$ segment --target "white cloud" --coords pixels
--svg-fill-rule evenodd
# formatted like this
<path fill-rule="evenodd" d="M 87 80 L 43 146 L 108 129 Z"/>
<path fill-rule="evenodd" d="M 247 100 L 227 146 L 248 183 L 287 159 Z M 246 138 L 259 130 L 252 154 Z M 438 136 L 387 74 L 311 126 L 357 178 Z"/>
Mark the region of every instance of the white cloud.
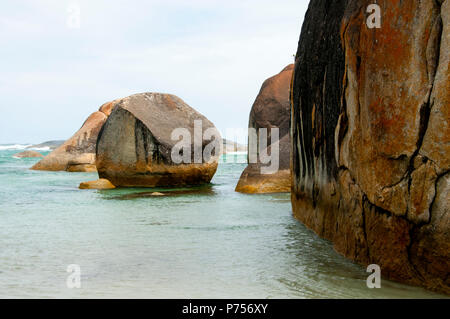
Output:
<path fill-rule="evenodd" d="M 81 28 L 73 31 L 66 26 L 66 7 L 74 1 L 25 1 L 11 2 L 0 14 L 0 25 L 4 27 L 0 34 L 0 58 L 3 77 L 0 82 L 0 112 L 0 143 L 13 142 L 38 142 L 46 139 L 67 138 L 79 127 L 86 117 L 105 101 L 142 91 L 158 91 L 176 94 L 204 114 L 220 128 L 247 126 L 250 108 L 263 81 L 276 73 L 293 61 L 303 17 L 306 11 L 307 1 L 205 1 L 199 0 L 177 1 L 79 1 L 81 12 Z"/>

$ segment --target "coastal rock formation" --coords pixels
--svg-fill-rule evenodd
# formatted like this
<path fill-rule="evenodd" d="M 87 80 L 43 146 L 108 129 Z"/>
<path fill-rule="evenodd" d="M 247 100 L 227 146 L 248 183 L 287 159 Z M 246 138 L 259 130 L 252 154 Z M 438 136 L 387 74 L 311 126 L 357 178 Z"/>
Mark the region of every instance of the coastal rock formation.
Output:
<path fill-rule="evenodd" d="M 95 159 L 95 153 L 97 137 L 100 130 L 111 112 L 111 107 L 114 102 L 108 102 L 101 106 L 99 111 L 92 113 L 77 132 L 69 139 L 39 162 L 34 165 L 31 169 L 35 170 L 56 171 L 81 172 L 96 172 Z"/>
<path fill-rule="evenodd" d="M 99 190 L 112 189 L 116 188 L 109 180 L 105 179 L 97 179 L 99 180 L 80 183 L 79 188 L 80 189 L 97 189 Z"/>
<path fill-rule="evenodd" d="M 393 280 L 425 287 L 439 292 L 450 293 L 450 198 L 449 194 L 450 144 L 450 80 L 449 75 L 450 53 L 450 0 L 382 0 L 377 2 L 381 10 L 381 28 L 370 28 L 366 22 L 371 14 L 367 9 L 373 0 L 311 0 L 301 33 L 294 72 L 292 95 L 292 161 L 293 181 L 292 202 L 294 215 L 321 236 L 333 241 L 337 251 L 362 264 L 378 264 L 384 276 Z"/>
<path fill-rule="evenodd" d="M 143 93 L 129 96 L 114 103 L 112 112 L 98 136 L 96 155 L 96 165 L 100 177 L 110 180 L 115 186 L 132 187 L 176 186 L 193 185 L 208 183 L 216 172 L 221 149 L 222 140 L 218 131 L 211 122 L 176 96 L 168 94 L 150 93 Z M 173 159 L 172 152 L 181 139 L 182 134 L 187 147 L 183 152 L 184 161 L 180 162 Z M 211 146 L 215 146 L 215 152 L 210 152 Z M 194 140 L 200 142 L 194 144 Z"/>
<path fill-rule="evenodd" d="M 53 150 L 62 145 L 65 141 L 63 140 L 55 140 L 53 141 L 48 141 L 38 144 L 32 145 L 27 147 L 27 149 L 49 150 Z"/>
<path fill-rule="evenodd" d="M 20 158 L 35 158 L 44 157 L 41 153 L 34 151 L 25 151 L 13 155 L 13 157 Z"/>
<path fill-rule="evenodd" d="M 236 192 L 249 193 L 261 193 L 290 192 L 291 188 L 290 171 L 290 137 L 289 133 L 290 113 L 290 109 L 289 92 L 294 65 L 292 64 L 285 68 L 278 74 L 268 79 L 264 82 L 260 91 L 252 107 L 249 119 L 249 129 L 256 129 L 256 140 L 249 138 L 248 145 L 249 150 L 255 149 L 258 156 L 257 162 L 252 164 L 249 159 L 249 164 L 243 172 L 236 187 Z M 258 145 L 259 137 L 259 129 L 267 128 L 268 137 L 267 144 L 269 147 L 264 151 L 270 154 L 270 145 L 271 141 L 270 128 L 279 128 L 279 170 L 271 174 L 261 174 L 261 168 L 262 164 L 259 159 L 259 149 Z"/>

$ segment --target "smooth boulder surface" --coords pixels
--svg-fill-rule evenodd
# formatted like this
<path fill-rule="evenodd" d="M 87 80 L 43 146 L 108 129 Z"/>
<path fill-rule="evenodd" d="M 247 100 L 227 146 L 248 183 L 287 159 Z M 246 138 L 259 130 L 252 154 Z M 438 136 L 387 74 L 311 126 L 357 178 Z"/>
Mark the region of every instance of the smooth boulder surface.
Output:
<path fill-rule="evenodd" d="M 365 21 L 369 16 L 366 9 L 374 1 L 339 0 L 331 2 L 323 0 L 312 0 L 303 25 L 295 65 L 292 93 L 292 159 L 293 181 L 292 203 L 294 215 L 321 236 L 333 241 L 337 251 L 362 264 L 379 264 L 383 276 L 397 281 L 422 286 L 439 292 L 450 293 L 450 200 L 449 192 L 450 140 L 449 120 L 450 116 L 449 72 L 450 52 L 450 1 L 419 0 L 401 1 L 383 0 L 377 2 L 381 9 L 381 28 L 369 28 Z"/>
<path fill-rule="evenodd" d="M 157 93 L 143 93 L 133 95 L 117 101 L 113 106 L 113 110 L 98 136 L 96 155 L 96 164 L 99 176 L 108 179 L 117 187 L 187 186 L 209 183 L 217 169 L 222 140 L 217 130 L 209 120 L 189 106 L 182 100 L 174 95 Z M 171 155 L 172 149 L 179 141 L 178 137 L 172 140 L 172 133 L 177 128 L 186 129 L 191 136 L 190 143 L 191 153 L 187 155 L 190 159 L 190 163 L 175 163 Z M 197 131 L 197 136 L 200 140 L 200 150 L 202 153 L 211 142 L 217 144 L 217 151 L 207 158 L 203 157 L 196 164 L 194 157 L 194 121 L 202 121 L 202 131 Z M 212 129 L 219 138 L 201 139 L 207 129 Z"/>
<path fill-rule="evenodd" d="M 35 170 L 54 171 L 83 172 L 96 172 L 95 157 L 96 141 L 101 128 L 106 121 L 111 111 L 111 106 L 112 102 L 108 102 L 101 106 L 99 111 L 92 113 L 77 132 L 70 138 L 40 161 L 34 165 L 31 169 Z"/>
<path fill-rule="evenodd" d="M 35 158 L 44 157 L 41 153 L 34 151 L 25 151 L 13 155 L 13 157 L 20 158 Z"/>
<path fill-rule="evenodd" d="M 252 107 L 249 119 L 249 128 L 256 129 L 257 135 L 257 141 L 248 140 L 249 150 L 258 145 L 259 137 L 259 129 L 263 128 L 267 128 L 268 138 L 267 143 L 270 155 L 270 128 L 279 128 L 279 170 L 271 174 L 261 174 L 261 167 L 262 165 L 259 160 L 259 150 L 257 150 L 258 156 L 258 163 L 249 163 L 243 172 L 236 187 L 236 192 L 249 193 L 265 193 L 290 192 L 291 188 L 290 171 L 290 137 L 289 133 L 290 115 L 290 102 L 289 97 L 291 81 L 294 65 L 292 64 L 285 68 L 278 74 L 268 79 L 264 82 L 260 91 Z"/>
<path fill-rule="evenodd" d="M 101 190 L 108 189 L 112 189 L 116 188 L 111 182 L 106 179 L 97 179 L 99 180 L 84 182 L 80 183 L 79 188 L 80 189 L 96 189 Z"/>

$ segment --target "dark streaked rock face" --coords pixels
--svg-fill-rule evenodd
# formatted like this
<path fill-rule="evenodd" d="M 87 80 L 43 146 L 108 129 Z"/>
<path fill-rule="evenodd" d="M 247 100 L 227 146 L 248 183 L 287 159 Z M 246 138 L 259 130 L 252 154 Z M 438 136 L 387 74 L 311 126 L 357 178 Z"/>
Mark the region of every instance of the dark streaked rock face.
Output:
<path fill-rule="evenodd" d="M 194 152 L 194 121 L 202 121 L 202 134 L 208 129 L 213 129 L 220 138 L 220 135 L 212 123 L 202 115 L 193 109 L 178 97 L 169 94 L 151 93 L 134 94 L 118 101 L 113 105 L 111 114 L 102 129 L 98 137 L 96 155 L 96 165 L 100 177 L 107 179 L 116 186 L 130 187 L 178 186 L 203 184 L 210 182 L 217 168 L 220 154 L 220 146 L 222 139 L 203 139 L 201 146 L 202 153 L 210 142 L 217 143 L 217 152 L 209 158 L 203 158 L 200 163 L 195 163 Z M 172 139 L 172 131 L 178 128 L 183 128 L 188 130 L 191 136 L 191 163 L 175 164 L 171 156 L 172 149 L 179 141 Z"/>
<path fill-rule="evenodd" d="M 249 151 L 255 146 L 259 153 L 259 149 L 257 146 L 259 139 L 259 129 L 263 128 L 267 128 L 268 138 L 267 142 L 269 155 L 271 149 L 270 145 L 271 141 L 270 128 L 279 128 L 279 168 L 278 172 L 271 174 L 261 174 L 261 168 L 262 164 L 258 161 L 258 163 L 250 163 L 242 174 L 236 188 L 236 192 L 249 193 L 261 193 L 290 192 L 291 187 L 290 176 L 290 137 L 289 133 L 290 111 L 289 93 L 294 65 L 292 64 L 283 69 L 280 73 L 268 79 L 264 82 L 260 91 L 253 105 L 249 119 L 249 128 L 256 129 L 257 135 L 257 141 L 249 140 Z"/>
<path fill-rule="evenodd" d="M 365 22 L 368 15 L 365 8 L 374 1 L 338 0 L 334 1 L 312 0 L 304 22 L 297 52 L 292 91 L 292 115 L 291 119 L 293 188 L 292 201 L 294 215 L 320 235 L 334 242 L 337 251 L 362 264 L 378 264 L 387 278 L 424 287 L 441 292 L 450 293 L 450 218 L 449 181 L 450 135 L 448 121 L 450 117 L 449 82 L 450 1 L 419 0 L 403 1 L 378 1 L 382 15 L 381 29 L 369 29 Z"/>

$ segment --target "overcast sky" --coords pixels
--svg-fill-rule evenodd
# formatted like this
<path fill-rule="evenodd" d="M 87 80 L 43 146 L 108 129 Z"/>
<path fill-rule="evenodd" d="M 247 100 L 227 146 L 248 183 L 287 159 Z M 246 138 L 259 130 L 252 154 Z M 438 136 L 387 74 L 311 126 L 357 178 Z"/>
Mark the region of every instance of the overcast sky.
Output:
<path fill-rule="evenodd" d="M 262 0 L 214 1 L 210 0 L 112 1 L 16 0 L 2 3 L 0 14 L 0 143 L 35 143 L 56 139 L 66 139 L 78 130 L 87 116 L 105 102 L 139 92 L 159 92 L 175 94 L 207 117 L 223 132 L 226 128 L 247 127 L 250 109 L 263 81 L 293 62 L 303 19 L 308 5 L 308 0 Z M 79 29 L 77 23 L 76 8 L 80 8 Z"/>

